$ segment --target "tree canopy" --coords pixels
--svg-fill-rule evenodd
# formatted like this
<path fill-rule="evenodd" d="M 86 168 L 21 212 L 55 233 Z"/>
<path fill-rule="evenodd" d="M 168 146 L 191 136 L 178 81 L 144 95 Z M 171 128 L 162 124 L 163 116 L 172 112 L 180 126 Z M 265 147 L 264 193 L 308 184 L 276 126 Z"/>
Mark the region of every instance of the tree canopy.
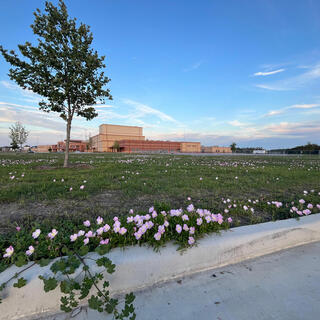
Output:
<path fill-rule="evenodd" d="M 16 122 L 15 124 L 9 127 L 10 130 L 9 137 L 11 140 L 11 146 L 14 150 L 19 148 L 19 145 L 21 149 L 22 147 L 22 146 L 27 140 L 29 133 L 25 128 L 20 122 Z"/>
<path fill-rule="evenodd" d="M 102 70 L 105 66 L 104 62 L 105 56 L 100 56 L 91 47 L 93 37 L 89 26 L 81 23 L 77 24 L 76 18 L 70 18 L 64 1 L 60 0 L 57 8 L 50 2 L 45 2 L 45 14 L 38 9 L 34 13 L 35 19 L 31 27 L 37 38 L 38 45 L 34 46 L 29 42 L 18 45 L 19 50 L 24 59 L 20 58 L 13 50 L 9 52 L 0 45 L 0 51 L 5 59 L 12 66 L 9 71 L 9 77 L 22 87 L 42 96 L 43 100 L 39 103 L 40 109 L 46 112 L 56 112 L 67 122 L 66 131 L 66 149 L 64 166 L 68 165 L 69 144 L 72 120 L 75 115 L 90 120 L 98 115 L 94 107 L 97 102 L 104 103 L 105 98 L 112 99 L 109 89 L 104 87 L 110 80 Z"/>

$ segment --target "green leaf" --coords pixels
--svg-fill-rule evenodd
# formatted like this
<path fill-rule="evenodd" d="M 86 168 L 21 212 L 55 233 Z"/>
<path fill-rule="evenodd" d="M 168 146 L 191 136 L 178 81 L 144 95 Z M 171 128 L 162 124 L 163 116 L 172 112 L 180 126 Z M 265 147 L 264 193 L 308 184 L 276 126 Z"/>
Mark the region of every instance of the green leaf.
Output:
<path fill-rule="evenodd" d="M 38 263 L 40 266 L 41 267 L 45 267 L 46 266 L 50 263 L 50 259 L 41 258 L 38 262 Z"/>
<path fill-rule="evenodd" d="M 87 246 L 83 246 L 85 245 L 81 246 L 78 252 L 80 256 L 82 256 L 86 255 L 89 251 L 89 247 Z"/>
<path fill-rule="evenodd" d="M 18 256 L 15 262 L 15 264 L 17 267 L 21 267 L 26 264 L 27 264 L 28 261 L 27 260 L 26 256 L 21 254 L 21 255 Z"/>
<path fill-rule="evenodd" d="M 95 250 L 95 252 L 96 252 L 100 255 L 104 255 L 110 251 L 110 246 L 106 245 L 102 245 L 98 246 Z"/>
<path fill-rule="evenodd" d="M 96 310 L 100 312 L 104 311 L 103 310 L 102 307 L 103 303 L 99 298 L 99 297 L 92 295 L 90 299 L 88 301 L 89 308 L 94 309 L 92 310 Z"/>
<path fill-rule="evenodd" d="M 46 279 L 42 276 L 39 276 L 40 279 L 43 280 L 44 284 L 44 291 L 47 292 L 48 292 L 55 289 L 58 285 L 58 281 L 53 277 L 49 277 L 51 278 Z"/>
<path fill-rule="evenodd" d="M 96 264 L 99 266 L 104 266 L 106 269 L 108 273 L 113 274 L 111 273 L 115 272 L 115 267 L 116 267 L 109 258 L 105 257 L 103 257 L 99 259 L 96 262 Z"/>
<path fill-rule="evenodd" d="M 135 299 L 135 295 L 131 292 L 130 294 L 126 294 L 125 299 L 125 303 L 127 304 L 131 304 Z"/>
<path fill-rule="evenodd" d="M 26 285 L 27 281 L 27 280 L 22 277 L 20 278 L 19 278 L 17 282 L 13 284 L 13 287 L 20 288 Z"/>

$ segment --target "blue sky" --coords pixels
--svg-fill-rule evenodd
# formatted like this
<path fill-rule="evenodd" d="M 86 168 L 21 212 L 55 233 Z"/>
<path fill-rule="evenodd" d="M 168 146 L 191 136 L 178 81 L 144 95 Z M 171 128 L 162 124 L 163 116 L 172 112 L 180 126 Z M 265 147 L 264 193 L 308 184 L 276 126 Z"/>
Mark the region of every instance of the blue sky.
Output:
<path fill-rule="evenodd" d="M 309 0 L 236 0 L 232 1 L 146 0 L 66 0 L 70 16 L 91 26 L 94 37 L 93 47 L 102 55 L 106 55 L 106 73 L 112 80 L 109 86 L 114 99 L 97 108 L 99 116 L 90 122 L 76 118 L 73 123 L 72 138 L 84 138 L 97 133 L 99 124 L 106 123 L 144 126 L 144 136 L 150 139 L 200 141 L 205 145 L 228 145 L 234 141 L 240 146 L 261 146 L 267 148 L 290 147 L 309 142 L 320 143 L 320 2 Z M 9 65 L 0 56 L 0 145 L 9 144 L 8 127 L 16 121 L 21 121 L 30 131 L 29 144 L 53 143 L 65 137 L 65 123 L 54 113 L 47 114 L 38 110 L 37 105 L 40 98 L 31 92 L 20 89 L 8 76 Z M 30 27 L 36 7 L 43 10 L 45 1 L 33 0 L 0 1 L 0 42 L 7 49 L 17 49 L 17 45 L 26 41 L 36 43 Z"/>

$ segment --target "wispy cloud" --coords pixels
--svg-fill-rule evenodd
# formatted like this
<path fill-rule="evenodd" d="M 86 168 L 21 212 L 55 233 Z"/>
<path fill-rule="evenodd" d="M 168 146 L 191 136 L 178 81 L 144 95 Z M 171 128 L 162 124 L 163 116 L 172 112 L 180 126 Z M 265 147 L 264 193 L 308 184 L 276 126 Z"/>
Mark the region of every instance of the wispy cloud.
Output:
<path fill-rule="evenodd" d="M 42 97 L 32 91 L 28 89 L 24 89 L 17 85 L 7 81 L 2 80 L 4 81 L 0 81 L 0 84 L 7 89 L 14 91 L 23 96 L 22 100 L 27 102 L 36 103 L 40 102 L 42 99 Z"/>
<path fill-rule="evenodd" d="M 242 127 L 248 125 L 245 123 L 241 122 L 238 120 L 231 120 L 233 121 L 228 121 L 228 124 L 232 125 L 230 126 L 238 127 Z"/>
<path fill-rule="evenodd" d="M 320 104 L 297 104 L 289 106 L 276 110 L 275 110 L 270 111 L 266 114 L 262 117 L 269 117 L 285 113 L 286 111 L 296 109 L 311 109 L 320 107 Z"/>
<path fill-rule="evenodd" d="M 201 60 L 196 62 L 190 66 L 183 69 L 184 72 L 188 72 L 198 69 L 203 63 L 203 61 Z"/>
<path fill-rule="evenodd" d="M 306 86 L 306 85 L 311 83 L 311 82 L 320 78 L 320 63 L 318 63 L 308 68 L 308 71 L 302 73 L 296 76 L 295 76 L 281 80 L 276 81 L 269 83 L 259 84 L 255 84 L 256 87 L 268 90 L 279 91 L 284 91 L 295 90 L 302 87 Z"/>
<path fill-rule="evenodd" d="M 256 76 L 266 76 L 275 74 L 280 73 L 286 70 L 284 69 L 280 69 L 276 70 L 267 72 L 257 72 L 252 75 Z"/>

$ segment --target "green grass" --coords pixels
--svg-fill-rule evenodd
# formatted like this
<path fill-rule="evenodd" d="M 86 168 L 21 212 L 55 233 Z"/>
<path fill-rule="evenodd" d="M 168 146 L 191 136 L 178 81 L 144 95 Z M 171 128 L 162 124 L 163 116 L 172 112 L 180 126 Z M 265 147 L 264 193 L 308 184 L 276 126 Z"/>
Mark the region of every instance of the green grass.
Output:
<path fill-rule="evenodd" d="M 316 190 L 316 196 L 320 190 L 320 156 L 204 156 L 158 155 L 100 154 L 70 154 L 72 168 L 62 169 L 63 154 L 10 154 L 0 154 L 0 208 L 10 204 L 16 204 L 27 208 L 29 204 L 45 203 L 54 207 L 58 202 L 66 205 L 70 203 L 81 203 L 80 213 L 105 214 L 109 211 L 120 214 L 128 212 L 130 207 L 143 211 L 147 209 L 146 204 L 160 203 L 179 208 L 187 205 L 187 197 L 191 197 L 195 206 L 216 210 L 222 210 L 227 206 L 222 202 L 222 198 L 244 203 L 251 199 L 287 202 L 295 201 L 301 198 L 304 190 Z M 239 223 L 252 223 L 271 218 L 271 212 L 265 218 L 261 208 L 260 214 L 253 217 L 242 216 Z M 104 200 L 104 195 L 109 195 L 109 200 Z M 86 187 L 80 191 L 81 185 Z"/>

